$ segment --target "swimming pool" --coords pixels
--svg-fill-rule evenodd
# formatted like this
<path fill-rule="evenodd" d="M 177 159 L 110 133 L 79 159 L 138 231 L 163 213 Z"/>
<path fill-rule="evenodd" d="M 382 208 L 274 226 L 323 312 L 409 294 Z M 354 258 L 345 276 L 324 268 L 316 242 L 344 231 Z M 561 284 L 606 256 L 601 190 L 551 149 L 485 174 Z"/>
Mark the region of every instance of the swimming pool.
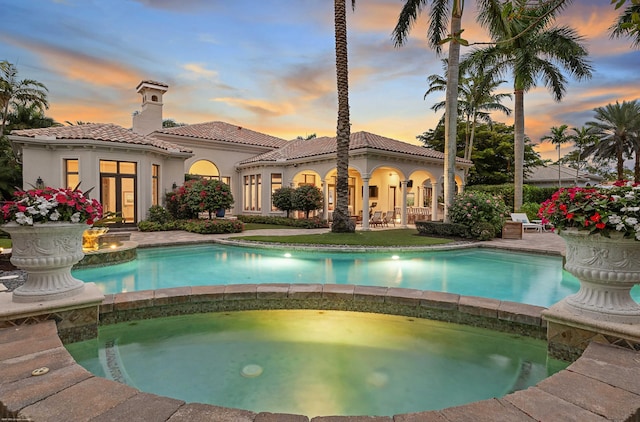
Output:
<path fill-rule="evenodd" d="M 249 248 L 212 244 L 140 249 L 137 260 L 113 266 L 74 270 L 74 276 L 87 282 L 95 282 L 105 294 L 186 286 L 273 283 L 300 283 L 345 284 L 410 288 L 448 292 L 464 295 L 485 297 L 547 307 L 580 289 L 577 279 L 562 269 L 562 257 L 490 250 L 475 248 L 443 251 L 356 253 Z"/>

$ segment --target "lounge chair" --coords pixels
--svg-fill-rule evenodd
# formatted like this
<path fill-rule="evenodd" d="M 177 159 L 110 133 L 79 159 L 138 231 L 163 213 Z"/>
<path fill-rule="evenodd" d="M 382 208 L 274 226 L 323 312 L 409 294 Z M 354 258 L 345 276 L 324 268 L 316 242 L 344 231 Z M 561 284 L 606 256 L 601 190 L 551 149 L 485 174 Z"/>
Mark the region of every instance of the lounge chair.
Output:
<path fill-rule="evenodd" d="M 380 225 L 378 226 L 383 226 L 383 224 L 382 211 L 375 211 L 369 221 L 369 225 L 374 227 Z"/>
<path fill-rule="evenodd" d="M 385 224 L 388 228 L 389 223 L 392 223 L 394 226 L 395 228 L 395 211 L 389 211 L 385 214 L 384 219 Z"/>
<path fill-rule="evenodd" d="M 512 221 L 522 223 L 524 231 L 528 229 L 533 229 L 538 232 L 542 232 L 543 228 L 542 224 L 534 223 L 530 222 L 526 214 L 524 213 L 510 213 Z"/>

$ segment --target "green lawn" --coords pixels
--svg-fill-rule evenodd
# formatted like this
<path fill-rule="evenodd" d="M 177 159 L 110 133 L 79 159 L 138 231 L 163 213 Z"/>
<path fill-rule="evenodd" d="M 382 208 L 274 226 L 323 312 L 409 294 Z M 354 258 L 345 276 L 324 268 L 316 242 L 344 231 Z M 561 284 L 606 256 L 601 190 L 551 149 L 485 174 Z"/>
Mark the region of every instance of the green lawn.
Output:
<path fill-rule="evenodd" d="M 11 248 L 12 243 L 10 238 L 0 238 L 0 247 L 3 248 Z"/>
<path fill-rule="evenodd" d="M 373 231 L 350 233 L 331 233 L 284 236 L 258 236 L 260 235 L 235 237 L 235 239 L 254 241 L 278 243 L 299 244 L 338 245 L 377 246 L 424 246 L 446 244 L 453 241 L 449 239 L 434 238 L 418 235 L 415 229 L 392 229 L 394 230 Z"/>

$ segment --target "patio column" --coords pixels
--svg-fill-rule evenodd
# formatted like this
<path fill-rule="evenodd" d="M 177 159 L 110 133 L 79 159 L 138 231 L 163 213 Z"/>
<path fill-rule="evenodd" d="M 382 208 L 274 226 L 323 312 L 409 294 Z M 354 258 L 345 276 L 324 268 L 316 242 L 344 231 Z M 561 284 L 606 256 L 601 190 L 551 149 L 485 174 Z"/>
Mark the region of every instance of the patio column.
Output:
<path fill-rule="evenodd" d="M 431 184 L 432 190 L 432 199 L 431 203 L 432 213 L 431 220 L 436 222 L 439 218 L 438 217 L 438 182 L 432 180 Z"/>
<path fill-rule="evenodd" d="M 363 175 L 362 179 L 363 183 L 363 201 L 362 208 L 363 206 L 362 215 L 362 231 L 370 231 L 369 222 L 369 179 L 368 175 Z"/>
<path fill-rule="evenodd" d="M 329 194 L 329 179 L 325 179 L 324 181 L 323 179 L 323 199 L 324 197 L 323 206 L 323 218 L 328 221 L 329 220 L 328 216 L 328 212 L 329 200 L 328 202 Z"/>
<path fill-rule="evenodd" d="M 402 193 L 401 210 L 401 228 L 407 228 L 407 180 L 404 180 L 400 182 L 400 188 Z"/>

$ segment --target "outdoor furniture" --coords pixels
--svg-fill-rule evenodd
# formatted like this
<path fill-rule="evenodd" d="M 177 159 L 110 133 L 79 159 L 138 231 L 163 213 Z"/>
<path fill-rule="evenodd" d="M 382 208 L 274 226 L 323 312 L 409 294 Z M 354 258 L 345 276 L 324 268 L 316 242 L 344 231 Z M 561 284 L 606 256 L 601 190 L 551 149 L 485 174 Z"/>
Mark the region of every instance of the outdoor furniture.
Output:
<path fill-rule="evenodd" d="M 524 213 L 510 213 L 512 221 L 522 223 L 523 230 L 532 229 L 538 232 L 542 232 L 543 228 L 542 224 L 530 222 L 526 214 Z"/>
<path fill-rule="evenodd" d="M 514 221 L 506 221 L 503 227 L 502 232 L 502 239 L 522 239 L 523 231 L 523 223 Z"/>
<path fill-rule="evenodd" d="M 388 226 L 389 222 L 393 223 L 394 227 L 395 227 L 395 212 L 393 211 L 388 211 L 385 215 L 384 217 L 385 225 Z"/>
<path fill-rule="evenodd" d="M 369 225 L 373 227 L 379 226 L 383 227 L 382 211 L 375 211 L 372 216 L 369 222 Z"/>

